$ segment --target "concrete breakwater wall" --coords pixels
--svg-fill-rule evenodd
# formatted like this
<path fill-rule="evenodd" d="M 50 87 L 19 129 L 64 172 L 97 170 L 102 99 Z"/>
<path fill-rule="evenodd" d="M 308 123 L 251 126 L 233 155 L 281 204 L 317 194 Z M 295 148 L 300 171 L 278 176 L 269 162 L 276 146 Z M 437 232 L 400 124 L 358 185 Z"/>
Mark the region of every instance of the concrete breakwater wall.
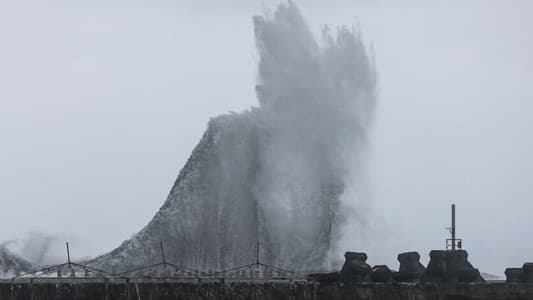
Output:
<path fill-rule="evenodd" d="M 143 300 L 168 300 L 172 299 L 189 300 L 268 300 L 272 299 L 287 300 L 417 300 L 514 300 L 533 300 L 533 284 L 517 283 L 427 284 L 367 283 L 344 284 L 340 283 L 272 282 L 207 282 L 203 283 L 181 282 L 57 282 L 32 282 L 18 283 L 4 282 L 0 283 L 0 300 Z"/>

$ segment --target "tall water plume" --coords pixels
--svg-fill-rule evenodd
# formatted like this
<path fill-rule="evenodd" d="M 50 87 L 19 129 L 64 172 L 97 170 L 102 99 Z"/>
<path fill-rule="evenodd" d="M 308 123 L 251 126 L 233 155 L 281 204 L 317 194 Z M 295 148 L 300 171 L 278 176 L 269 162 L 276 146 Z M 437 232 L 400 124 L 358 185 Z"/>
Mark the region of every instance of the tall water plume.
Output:
<path fill-rule="evenodd" d="M 322 44 L 317 43 L 294 3 L 279 6 L 273 17 L 255 16 L 254 21 L 257 46 L 260 55 L 259 70 L 258 98 L 261 106 L 257 126 L 259 166 L 253 190 L 260 210 L 261 238 L 266 241 L 273 259 L 285 265 L 292 264 L 299 266 L 322 265 L 338 234 L 342 213 L 340 198 L 349 179 L 359 170 L 351 168 L 356 165 L 366 141 L 366 133 L 372 114 L 375 101 L 375 76 L 373 66 L 358 33 L 343 27 L 339 27 L 336 38 L 332 36 L 327 27 L 323 29 Z"/>
<path fill-rule="evenodd" d="M 243 113 L 219 116 L 210 121 L 206 132 L 179 175 L 165 203 L 147 226 L 112 252 L 95 259 L 92 264 L 101 268 L 123 270 L 158 261 L 158 242 L 163 241 L 167 249 L 167 259 L 181 265 L 199 269 L 221 269 L 253 262 L 253 249 L 257 241 L 261 242 L 261 259 L 267 263 L 295 269 L 315 269 L 327 266 L 329 253 L 338 239 L 343 217 L 342 196 L 346 188 L 351 185 L 350 179 L 360 175 L 367 135 L 367 129 L 371 122 L 374 108 L 376 78 L 373 64 L 361 40 L 360 34 L 353 29 L 339 27 L 335 36 L 325 27 L 318 43 L 294 3 L 280 4 L 274 13 L 253 17 L 259 58 L 257 92 L 259 106 Z"/>

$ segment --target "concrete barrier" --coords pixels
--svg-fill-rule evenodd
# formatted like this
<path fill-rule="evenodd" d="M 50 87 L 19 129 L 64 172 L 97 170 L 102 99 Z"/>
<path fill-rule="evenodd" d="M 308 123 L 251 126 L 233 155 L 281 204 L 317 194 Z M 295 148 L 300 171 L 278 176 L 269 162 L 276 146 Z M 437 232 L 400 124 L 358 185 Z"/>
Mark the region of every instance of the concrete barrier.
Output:
<path fill-rule="evenodd" d="M 340 282 L 370 282 L 370 277 L 371 267 L 366 263 L 367 257 L 366 253 L 358 252 L 345 252 L 345 261 L 340 272 Z"/>
<path fill-rule="evenodd" d="M 194 283 L 154 281 L 106 282 L 81 282 L 75 283 L 64 278 L 54 282 L 12 283 L 0 283 L 0 299 L 35 300 L 140 300 L 233 300 L 343 300 L 347 299 L 362 300 L 409 300 L 413 299 L 422 300 L 478 300 L 482 299 L 493 300 L 515 300 L 533 299 L 533 284 L 521 283 L 514 284 L 496 283 L 478 283 L 458 284 L 404 283 L 339 283 L 319 284 L 287 282 L 222 282 Z"/>
<path fill-rule="evenodd" d="M 422 277 L 425 273 L 426 269 L 420 262 L 420 256 L 418 252 L 410 251 L 412 252 L 406 252 L 399 254 L 397 259 L 400 263 L 400 267 L 398 272 L 394 274 L 395 280 L 399 282 L 419 282 Z"/>

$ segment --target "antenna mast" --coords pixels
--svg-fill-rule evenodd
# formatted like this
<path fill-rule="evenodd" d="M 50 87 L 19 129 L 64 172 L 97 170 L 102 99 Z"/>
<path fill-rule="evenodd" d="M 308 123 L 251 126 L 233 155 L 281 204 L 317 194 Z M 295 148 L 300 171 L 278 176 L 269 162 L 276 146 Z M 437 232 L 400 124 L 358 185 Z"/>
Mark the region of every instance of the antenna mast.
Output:
<path fill-rule="evenodd" d="M 456 237 L 455 218 L 455 204 L 452 204 L 451 207 L 452 218 L 451 233 L 452 251 L 456 250 Z"/>
<path fill-rule="evenodd" d="M 457 239 L 456 236 L 456 223 L 455 208 L 455 204 L 451 204 L 451 228 L 447 228 L 451 234 L 451 238 L 447 239 L 446 240 L 446 249 L 454 251 L 462 248 L 462 239 Z"/>

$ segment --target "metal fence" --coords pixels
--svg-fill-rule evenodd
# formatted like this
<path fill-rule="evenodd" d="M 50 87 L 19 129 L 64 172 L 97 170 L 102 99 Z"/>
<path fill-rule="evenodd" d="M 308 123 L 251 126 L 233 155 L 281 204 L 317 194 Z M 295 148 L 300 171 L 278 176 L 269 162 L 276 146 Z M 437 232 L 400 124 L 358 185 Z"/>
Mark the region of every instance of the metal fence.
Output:
<path fill-rule="evenodd" d="M 166 260 L 163 243 L 160 243 L 161 257 L 159 263 L 138 267 L 131 270 L 119 272 L 112 272 L 95 268 L 87 264 L 83 264 L 72 262 L 70 258 L 70 253 L 69 244 L 66 243 L 67 263 L 43 267 L 27 272 L 17 274 L 10 279 L 12 281 L 32 281 L 69 280 L 77 281 L 88 280 L 94 281 L 97 280 L 102 280 L 106 281 L 111 280 L 141 280 L 190 281 L 196 282 L 209 281 L 238 281 L 242 280 L 249 281 L 306 281 L 307 277 L 305 273 L 290 270 L 280 267 L 262 263 L 259 259 L 259 243 L 257 244 L 256 253 L 256 261 L 252 263 L 221 270 L 212 270 L 202 271 L 184 267 Z"/>

